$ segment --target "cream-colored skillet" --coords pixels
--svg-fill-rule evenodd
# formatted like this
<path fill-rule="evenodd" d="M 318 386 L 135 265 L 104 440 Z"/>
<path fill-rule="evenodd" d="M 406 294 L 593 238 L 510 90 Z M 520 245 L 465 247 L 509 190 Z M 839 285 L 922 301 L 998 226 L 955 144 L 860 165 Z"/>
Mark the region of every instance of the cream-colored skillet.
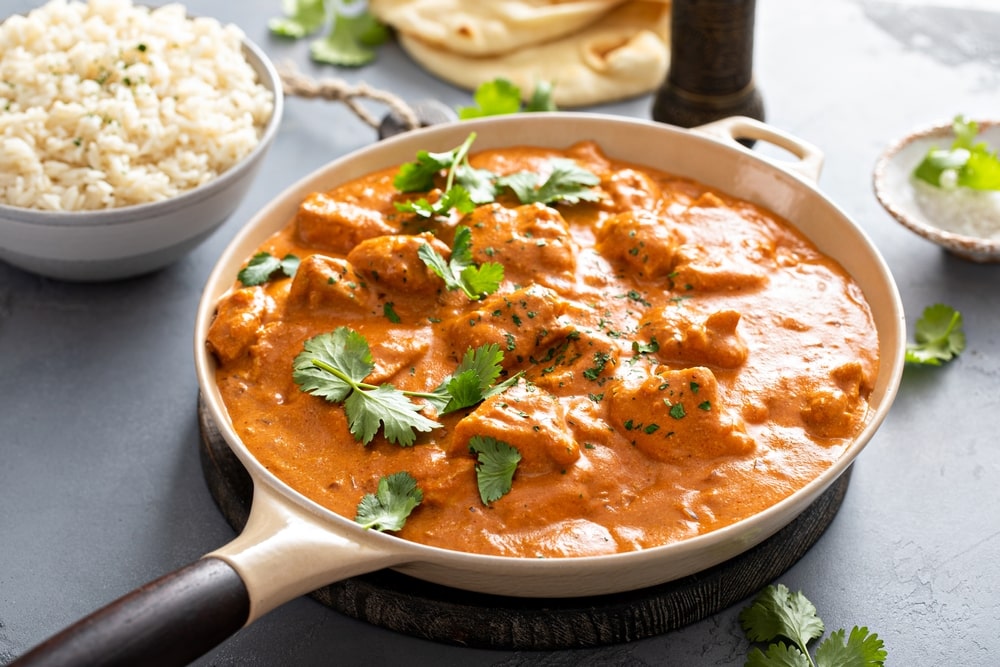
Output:
<path fill-rule="evenodd" d="M 399 135 L 336 160 L 289 188 L 251 220 L 226 249 L 208 280 L 198 310 L 195 334 L 195 360 L 200 390 L 213 420 L 254 481 L 254 492 L 249 522 L 235 540 L 189 565 L 123 597 L 40 645 L 15 665 L 68 664 L 184 664 L 284 602 L 336 581 L 388 567 L 418 578 L 464 590 L 511 596 L 554 598 L 598 595 L 644 588 L 699 572 L 745 552 L 791 522 L 849 467 L 883 422 L 897 391 L 903 368 L 905 329 L 899 293 L 881 255 L 865 233 L 815 187 L 823 159 L 817 148 L 757 121 L 736 117 L 688 130 L 657 123 L 596 114 L 556 112 L 505 116 L 435 126 Z M 300 201 L 308 194 L 411 159 L 418 150 L 445 151 L 459 144 L 474 130 L 477 150 L 510 145 L 565 147 L 582 140 L 595 140 L 608 156 L 685 176 L 764 206 L 787 219 L 857 280 L 870 304 L 878 334 L 881 361 L 866 425 L 841 458 L 812 482 L 774 506 L 736 524 L 687 540 L 638 552 L 564 559 L 515 558 L 479 555 L 426 546 L 366 529 L 317 505 L 283 483 L 253 458 L 233 430 L 214 381 L 214 361 L 203 344 L 219 298 L 234 284 L 236 273 L 260 243 L 292 218 Z M 784 148 L 796 159 L 779 163 L 744 149 L 736 139 L 760 140 Z"/>

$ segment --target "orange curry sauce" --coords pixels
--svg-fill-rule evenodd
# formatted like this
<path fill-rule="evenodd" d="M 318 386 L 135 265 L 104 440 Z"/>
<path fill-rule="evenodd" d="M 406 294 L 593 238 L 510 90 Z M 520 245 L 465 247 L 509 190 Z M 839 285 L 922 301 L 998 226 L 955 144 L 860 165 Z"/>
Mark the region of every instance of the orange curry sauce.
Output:
<path fill-rule="evenodd" d="M 608 160 L 596 145 L 585 142 L 563 151 L 523 147 L 474 154 L 471 164 L 500 173 L 547 169 L 552 157 L 569 157 L 601 178 L 599 202 L 522 205 L 509 193 L 467 215 L 432 221 L 396 211 L 393 203 L 427 195 L 402 195 L 393 187 L 394 168 L 307 197 L 289 225 L 259 248 L 279 257 L 291 252 L 303 259 L 296 275 L 251 288 L 237 285 L 221 299 L 207 342 L 218 361 L 217 379 L 235 429 L 259 461 L 287 484 L 327 508 L 352 519 L 362 495 L 375 492 L 379 477 L 408 470 L 425 495 L 398 536 L 447 549 L 526 557 L 595 555 L 649 548 L 710 531 L 755 514 L 806 484 L 834 461 L 863 425 L 878 364 L 876 331 L 860 290 L 843 270 L 772 213 L 683 178 Z M 423 435 L 409 448 L 387 442 L 380 433 L 365 447 L 350 434 L 343 406 L 300 391 L 292 378 L 292 363 L 307 338 L 347 325 L 367 338 L 377 367 L 367 382 L 429 392 L 453 371 L 467 349 L 494 342 L 504 351 L 504 377 L 523 370 L 519 384 L 471 408 L 438 418 L 443 426 Z M 471 228 L 475 263 L 502 262 L 506 276 L 498 292 L 477 301 L 447 287 L 418 257 L 418 247 L 428 242 L 446 258 L 458 224 Z M 477 435 L 494 437 L 517 448 L 522 456 L 509 493 L 487 507 L 480 500 L 469 439 Z M 385 314 L 387 301 L 401 321 L 394 323 Z"/>

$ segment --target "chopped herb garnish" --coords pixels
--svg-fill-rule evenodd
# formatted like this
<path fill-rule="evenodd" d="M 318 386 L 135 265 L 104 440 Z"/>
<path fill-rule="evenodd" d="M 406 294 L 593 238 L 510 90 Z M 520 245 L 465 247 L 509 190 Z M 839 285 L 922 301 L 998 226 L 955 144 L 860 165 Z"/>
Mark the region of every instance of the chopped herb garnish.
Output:
<path fill-rule="evenodd" d="M 397 531 L 402 529 L 406 520 L 414 508 L 422 502 L 423 494 L 416 481 L 408 472 L 403 471 L 379 478 L 376 494 L 366 494 L 359 503 L 354 520 L 365 528 L 380 531 Z"/>
<path fill-rule="evenodd" d="M 391 302 L 386 302 L 383 306 L 383 313 L 386 318 L 393 323 L 400 323 L 401 321 L 399 316 L 394 310 L 394 304 Z"/>
<path fill-rule="evenodd" d="M 675 403 L 670 407 L 669 414 L 671 417 L 678 420 L 683 418 L 686 416 L 686 412 L 682 403 Z"/>

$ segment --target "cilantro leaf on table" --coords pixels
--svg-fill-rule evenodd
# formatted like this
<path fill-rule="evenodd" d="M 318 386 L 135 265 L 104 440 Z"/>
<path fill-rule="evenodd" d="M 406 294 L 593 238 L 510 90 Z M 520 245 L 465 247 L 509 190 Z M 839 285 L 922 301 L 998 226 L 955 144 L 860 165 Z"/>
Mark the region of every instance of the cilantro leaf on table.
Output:
<path fill-rule="evenodd" d="M 471 246 L 471 231 L 468 227 L 459 225 L 456 229 L 450 258 L 446 260 L 427 243 L 418 248 L 418 256 L 433 272 L 444 280 L 446 287 L 450 290 L 460 289 L 472 300 L 477 300 L 497 290 L 503 279 L 503 264 L 488 262 L 478 266 L 473 262 Z"/>
<path fill-rule="evenodd" d="M 441 425 L 419 413 L 423 407 L 409 400 L 407 392 L 403 392 L 387 384 L 377 386 L 362 382 L 375 369 L 368 343 L 362 335 L 346 327 L 339 327 L 333 333 L 321 334 L 306 341 L 302 352 L 293 361 L 293 379 L 302 391 L 324 398 L 331 402 L 343 402 L 351 434 L 365 445 L 371 442 L 381 425 L 386 439 L 402 446 L 409 446 L 414 443 L 417 431 L 425 433 Z"/>
<path fill-rule="evenodd" d="M 375 47 L 385 42 L 389 36 L 388 29 L 376 20 L 368 10 L 366 3 L 359 0 L 333 0 L 328 13 L 327 0 L 283 0 L 282 6 L 285 16 L 271 19 L 267 25 L 274 34 L 294 39 L 302 38 L 316 32 L 327 25 L 329 15 L 329 27 L 327 33 L 310 44 L 310 54 L 314 61 L 347 67 L 356 67 L 370 63 L 376 56 Z"/>
<path fill-rule="evenodd" d="M 520 373 L 498 384 L 494 384 L 501 374 L 503 355 L 497 344 L 487 344 L 474 349 L 468 349 L 459 365 L 450 377 L 443 381 L 434 391 L 436 398 L 429 399 L 441 415 L 475 405 L 489 397 L 500 393 L 518 381 Z"/>
<path fill-rule="evenodd" d="M 383 29 L 379 31 L 379 25 L 366 10 L 359 13 L 344 11 L 340 3 L 335 3 L 331 26 L 326 36 L 310 44 L 310 53 L 313 59 L 319 62 L 348 67 L 357 67 L 368 64 L 375 59 L 376 53 L 373 47 L 383 43 L 389 34 Z M 353 4 L 348 0 L 340 0 L 349 7 Z"/>
<path fill-rule="evenodd" d="M 975 142 L 978 131 L 978 124 L 961 116 L 956 116 L 953 122 L 954 139 L 950 149 L 931 148 L 913 172 L 915 177 L 937 187 L 964 187 L 977 190 L 1000 190 L 1000 159 L 995 151 L 991 151 L 986 142 Z"/>
<path fill-rule="evenodd" d="M 367 529 L 373 529 L 379 531 L 397 531 L 402 529 L 411 511 L 423 501 L 423 493 L 416 481 L 408 472 L 403 471 L 379 478 L 376 494 L 365 494 L 357 507 L 355 521 Z"/>
<path fill-rule="evenodd" d="M 268 281 L 279 271 L 285 276 L 294 277 L 300 262 L 299 258 L 291 253 L 280 259 L 263 250 L 254 255 L 244 268 L 239 272 L 237 278 L 245 286 L 253 286 L 260 285 Z"/>
<path fill-rule="evenodd" d="M 953 308 L 943 304 L 935 304 L 925 308 L 920 319 L 915 323 L 915 342 L 908 343 L 905 352 L 905 361 L 911 363 L 938 366 L 960 354 L 966 348 L 966 341 L 961 313 Z"/>
<path fill-rule="evenodd" d="M 295 39 L 301 38 L 318 30 L 325 23 L 326 17 L 325 0 L 283 0 L 282 7 L 286 16 L 270 19 L 267 26 L 274 34 Z"/>
<path fill-rule="evenodd" d="M 508 80 L 503 78 L 498 78 L 479 85 L 474 92 L 473 99 L 477 106 L 461 107 L 457 110 L 460 119 L 468 119 L 496 115 L 504 115 L 518 112 L 521 108 L 521 98 L 520 89 Z"/>
<path fill-rule="evenodd" d="M 538 173 L 522 171 L 498 178 L 497 184 L 502 187 L 509 187 L 523 204 L 538 203 L 552 203 L 560 200 L 569 203 L 576 203 L 582 200 L 595 201 L 601 196 L 591 187 L 600 184 L 600 177 L 581 167 L 571 160 L 561 158 L 551 160 L 552 170 L 549 176 L 543 181 Z"/>
<path fill-rule="evenodd" d="M 487 505 L 498 500 L 511 490 L 513 477 L 516 471 L 517 466 L 521 459 L 521 455 L 518 450 L 507 443 L 487 436 L 473 436 L 469 442 L 469 449 L 477 455 L 476 475 L 481 501 Z"/>
<path fill-rule="evenodd" d="M 512 114 L 520 111 L 535 112 L 554 111 L 558 110 L 553 100 L 552 85 L 549 81 L 542 81 L 537 84 L 528 103 L 522 107 L 521 92 L 520 88 L 505 78 L 500 77 L 479 84 L 473 94 L 474 106 L 458 107 L 457 112 L 461 120 L 491 116 Z"/>
<path fill-rule="evenodd" d="M 842 629 L 834 632 L 817 647 L 814 660 L 809 653 L 808 644 L 822 636 L 825 628 L 812 603 L 800 592 L 791 593 L 785 585 L 779 584 L 766 587 L 751 604 L 742 610 L 738 618 L 750 642 L 769 643 L 765 651 L 755 646 L 748 654 L 745 667 L 882 667 L 887 657 L 882 640 L 864 627 L 854 627 L 845 643 L 845 633 Z M 790 640 L 791 644 L 784 643 L 781 638 Z"/>

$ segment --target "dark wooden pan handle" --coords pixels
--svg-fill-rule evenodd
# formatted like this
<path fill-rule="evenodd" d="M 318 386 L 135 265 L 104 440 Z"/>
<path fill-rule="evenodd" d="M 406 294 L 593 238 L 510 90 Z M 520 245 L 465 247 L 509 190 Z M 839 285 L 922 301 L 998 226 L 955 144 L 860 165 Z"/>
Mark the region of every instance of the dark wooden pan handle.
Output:
<path fill-rule="evenodd" d="M 80 665 L 89 667 L 185 665 L 219 644 L 242 627 L 248 620 L 250 608 L 249 595 L 239 574 L 225 561 L 209 556 L 145 585 L 107 605 L 47 640 L 13 663 L 10 667 L 64 667 Z"/>

